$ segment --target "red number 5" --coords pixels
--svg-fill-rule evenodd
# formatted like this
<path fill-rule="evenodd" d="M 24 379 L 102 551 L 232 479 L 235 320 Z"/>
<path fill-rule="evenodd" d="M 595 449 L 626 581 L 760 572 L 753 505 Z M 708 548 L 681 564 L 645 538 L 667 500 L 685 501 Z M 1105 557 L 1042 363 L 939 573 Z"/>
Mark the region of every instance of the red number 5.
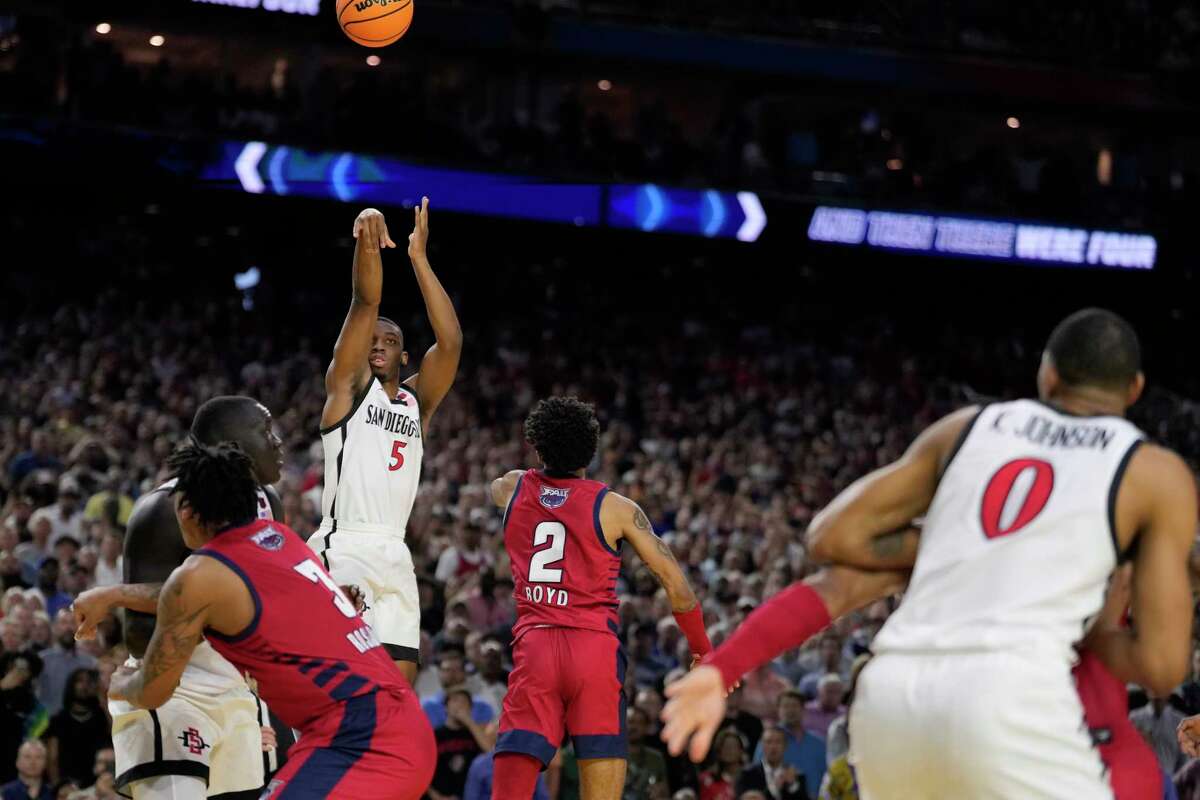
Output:
<path fill-rule="evenodd" d="M 999 469 L 990 480 L 984 493 L 980 518 L 985 535 L 990 539 L 1005 536 L 1016 532 L 1033 521 L 1046 505 L 1054 485 L 1054 471 L 1052 465 L 1044 460 L 1026 458 L 1009 462 Z M 1019 476 L 1032 469 L 1033 476 L 1015 513 L 1004 514 Z"/>
<path fill-rule="evenodd" d="M 395 461 L 388 466 L 389 471 L 395 471 L 401 468 L 404 463 L 404 457 L 401 451 L 408 444 L 400 440 L 394 440 L 391 457 Z"/>

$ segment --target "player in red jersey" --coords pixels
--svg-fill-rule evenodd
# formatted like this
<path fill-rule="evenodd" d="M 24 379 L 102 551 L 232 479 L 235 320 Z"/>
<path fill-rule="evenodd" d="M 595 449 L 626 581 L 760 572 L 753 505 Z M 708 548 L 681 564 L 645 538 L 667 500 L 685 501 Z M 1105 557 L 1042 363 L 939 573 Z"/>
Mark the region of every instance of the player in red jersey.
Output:
<path fill-rule="evenodd" d="M 514 630 L 514 666 L 501 716 L 492 795 L 497 800 L 529 800 L 539 771 L 550 762 L 567 732 L 572 738 L 579 764 L 583 800 L 616 800 L 622 793 L 626 766 L 625 705 L 623 690 L 626 662 L 618 635 L 616 585 L 621 568 L 620 543 L 627 540 L 666 590 L 672 609 L 693 653 L 693 663 L 711 650 L 697 599 L 668 547 L 656 537 L 646 516 L 636 503 L 583 476 L 598 447 L 599 425 L 591 406 L 573 398 L 553 397 L 539 402 L 525 422 L 525 438 L 536 449 L 544 469 L 510 472 L 492 483 L 492 496 L 498 507 L 506 507 L 504 532 L 514 580 L 518 617 Z"/>
<path fill-rule="evenodd" d="M 170 698 L 196 645 L 206 636 L 220 654 L 257 680 L 261 693 L 282 721 L 301 732 L 286 764 L 268 786 L 262 800 L 304 800 L 322 798 L 389 800 L 417 800 L 429 784 L 436 760 L 433 733 L 412 692 L 375 635 L 302 539 L 287 527 L 271 520 L 256 521 L 256 486 L 248 458 L 233 445 L 203 446 L 192 443 L 173 455 L 168 462 L 177 479 L 174 489 L 177 519 L 185 541 L 195 552 L 168 577 L 160 596 L 155 631 L 139 669 L 121 669 L 113 678 L 109 697 L 152 710 Z"/>

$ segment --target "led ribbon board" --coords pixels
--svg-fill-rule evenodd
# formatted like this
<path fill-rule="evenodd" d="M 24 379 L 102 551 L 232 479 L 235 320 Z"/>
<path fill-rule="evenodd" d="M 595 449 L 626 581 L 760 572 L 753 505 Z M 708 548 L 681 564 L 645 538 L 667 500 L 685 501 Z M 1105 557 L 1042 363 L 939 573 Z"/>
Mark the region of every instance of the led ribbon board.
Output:
<path fill-rule="evenodd" d="M 1153 235 L 1067 227 L 1025 222 L 819 206 L 814 210 L 808 229 L 808 239 L 813 241 L 894 251 L 1051 265 L 1142 270 L 1154 269 L 1159 244 Z"/>
<path fill-rule="evenodd" d="M 603 226 L 755 241 L 766 226 L 767 216 L 756 193 L 674 189 L 648 185 L 623 185 L 560 183 L 529 176 L 432 167 L 408 163 L 393 158 L 345 152 L 314 152 L 261 142 L 226 142 L 221 146 L 220 155 L 202 170 L 201 178 L 212 185 L 257 194 L 291 195 L 335 199 L 343 202 L 412 205 L 424 194 L 434 198 L 438 207 L 452 211 L 587 226 Z"/>

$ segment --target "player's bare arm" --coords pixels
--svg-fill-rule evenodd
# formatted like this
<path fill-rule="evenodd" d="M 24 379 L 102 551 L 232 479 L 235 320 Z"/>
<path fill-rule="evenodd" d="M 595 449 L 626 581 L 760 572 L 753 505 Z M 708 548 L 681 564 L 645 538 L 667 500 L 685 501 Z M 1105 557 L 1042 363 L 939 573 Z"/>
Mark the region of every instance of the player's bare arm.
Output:
<path fill-rule="evenodd" d="M 908 569 L 915 563 L 920 533 L 913 524 L 928 508 L 934 496 L 945 463 L 968 423 L 978 412 L 978 408 L 967 407 L 945 417 L 924 431 L 899 460 L 869 474 L 848 487 L 815 517 L 807 533 L 808 554 L 816 559 L 864 569 Z"/>
<path fill-rule="evenodd" d="M 522 470 L 513 470 L 494 480 L 491 485 L 491 494 L 493 502 L 499 508 L 506 508 L 516 490 L 517 484 L 523 472 Z"/>
<path fill-rule="evenodd" d="M 361 212 L 354 222 L 353 235 L 356 240 L 352 278 L 352 301 L 334 349 L 334 355 L 326 374 L 326 400 L 321 419 L 322 428 L 334 425 L 350 411 L 356 395 L 363 389 L 369 377 L 368 359 L 374 336 L 382 294 L 382 249 L 397 247 L 389 236 L 383 214 L 377 210 L 368 208 Z"/>
<path fill-rule="evenodd" d="M 655 533 L 644 511 L 634 502 L 614 492 L 609 492 L 601 503 L 601 521 L 605 536 L 613 547 L 622 539 L 628 542 L 657 579 L 666 592 L 673 611 L 684 612 L 694 609 L 697 605 L 696 596 L 678 564 L 672 551 Z"/>
<path fill-rule="evenodd" d="M 81 625 L 79 633 L 83 634 L 80 608 L 93 627 L 114 607 L 125 607 L 124 624 L 125 643 L 134 657 L 142 657 L 153 635 L 158 598 L 157 591 L 172 573 L 190 554 L 180 532 L 171 497 L 165 491 L 153 491 L 138 500 L 131 515 L 124 544 L 124 586 L 101 599 L 112 603 L 106 608 L 89 608 L 90 597 L 81 596 L 76 602 L 77 623 Z"/>
<path fill-rule="evenodd" d="M 457 315 L 449 296 L 434 272 L 426 255 L 428 235 L 428 198 L 424 196 L 420 205 L 414 209 L 414 229 L 409 237 L 408 252 L 436 341 L 425 354 L 418 372 L 406 380 L 405 384 L 417 394 L 420 406 L 423 426 L 427 424 L 453 384 L 461 355 L 463 336 Z"/>
<path fill-rule="evenodd" d="M 113 676 L 109 696 L 142 708 L 156 708 L 166 702 L 177 687 L 187 662 L 202 638 L 211 604 L 197 587 L 194 575 L 197 565 L 188 563 L 174 572 L 164 586 L 157 609 L 157 625 L 141 665 L 137 670 L 120 671 Z"/>
<path fill-rule="evenodd" d="M 688 642 L 693 655 L 692 668 L 711 651 L 711 644 L 706 633 L 702 609 L 688 581 L 670 548 L 656 535 L 648 518 L 638 504 L 610 490 L 603 499 L 600 512 L 601 526 L 605 537 L 614 550 L 619 540 L 627 540 L 666 592 L 675 619 Z"/>
<path fill-rule="evenodd" d="M 95 638 L 97 626 L 114 608 L 121 608 L 146 614 L 155 614 L 163 583 L 145 583 L 143 584 L 122 584 L 92 588 L 81 593 L 72 604 L 71 609 L 74 614 L 77 627 L 75 638 L 79 640 L 90 640 Z"/>
<path fill-rule="evenodd" d="M 1132 457 L 1118 493 L 1116 513 L 1117 528 L 1126 546 L 1136 537 L 1139 545 L 1133 563 L 1131 598 L 1133 626 L 1123 627 L 1116 613 L 1101 614 L 1085 643 L 1119 680 L 1138 683 L 1154 693 L 1165 696 L 1186 677 L 1191 650 L 1192 600 L 1188 563 L 1195 536 L 1197 504 L 1194 476 L 1180 457 L 1165 448 L 1147 444 L 1140 447 Z"/>

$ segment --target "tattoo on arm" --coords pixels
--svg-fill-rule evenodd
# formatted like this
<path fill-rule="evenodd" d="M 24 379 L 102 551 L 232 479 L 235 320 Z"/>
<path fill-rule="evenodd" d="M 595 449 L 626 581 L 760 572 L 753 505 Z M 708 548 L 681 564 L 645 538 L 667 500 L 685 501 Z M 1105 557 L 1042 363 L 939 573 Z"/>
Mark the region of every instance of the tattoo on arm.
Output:
<path fill-rule="evenodd" d="M 151 583 L 124 584 L 121 588 L 121 598 L 122 604 L 133 603 L 140 601 L 152 602 L 157 604 L 164 584 L 162 582 Z"/>
<path fill-rule="evenodd" d="M 202 638 L 202 633 L 195 629 L 196 622 L 208 608 L 208 603 L 195 610 L 186 607 L 182 599 L 183 585 L 175 585 L 163 598 L 154 635 L 147 652 L 139 674 L 128 690 L 127 695 L 130 702 L 139 706 L 144 688 L 164 674 L 177 668 L 191 657 L 193 650 Z"/>
<path fill-rule="evenodd" d="M 874 555 L 879 558 L 891 558 L 900 554 L 905 549 L 905 538 L 908 532 L 907 528 L 878 536 L 871 540 L 870 546 Z"/>
<path fill-rule="evenodd" d="M 651 531 L 652 529 L 648 519 L 644 512 L 639 507 L 635 506 L 634 511 L 634 523 L 637 528 L 644 531 Z"/>

